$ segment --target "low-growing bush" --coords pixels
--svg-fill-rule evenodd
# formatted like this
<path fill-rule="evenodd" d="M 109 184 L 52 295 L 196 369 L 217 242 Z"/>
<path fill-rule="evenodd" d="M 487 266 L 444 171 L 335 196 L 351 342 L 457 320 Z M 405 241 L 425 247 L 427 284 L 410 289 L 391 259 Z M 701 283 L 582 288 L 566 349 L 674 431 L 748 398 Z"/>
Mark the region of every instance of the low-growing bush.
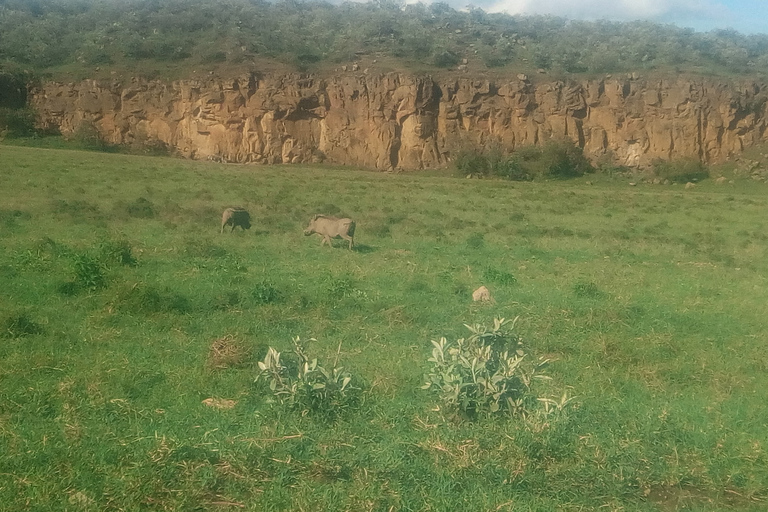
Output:
<path fill-rule="evenodd" d="M 276 303 L 280 300 L 281 296 L 280 291 L 271 283 L 267 281 L 264 281 L 257 284 L 252 293 L 252 296 L 256 304 L 261 305 Z"/>
<path fill-rule="evenodd" d="M 47 237 L 41 241 L 35 253 L 38 258 L 43 258 L 47 255 L 54 256 L 66 256 L 72 259 L 73 270 L 72 279 L 59 285 L 58 291 L 65 295 L 74 295 L 83 291 L 94 291 L 106 287 L 109 281 L 108 277 L 109 271 L 117 265 L 134 266 L 138 263 L 133 256 L 130 244 L 126 241 L 105 241 L 99 244 L 97 250 L 85 252 L 75 252 L 58 244 Z"/>
<path fill-rule="evenodd" d="M 192 305 L 187 297 L 167 287 L 158 287 L 141 283 L 127 285 L 119 290 L 114 305 L 116 310 L 125 310 L 131 313 L 152 314 L 161 313 L 184 314 L 191 311 Z"/>
<path fill-rule="evenodd" d="M 653 163 L 653 172 L 658 178 L 666 180 L 673 183 L 679 183 L 696 182 L 705 179 L 709 177 L 709 171 L 701 161 L 694 159 L 678 159 L 680 160 L 666 161 L 658 160 Z"/>
<path fill-rule="evenodd" d="M 454 52 L 450 50 L 438 50 L 433 56 L 433 64 L 438 67 L 443 68 L 449 68 L 458 64 L 461 58 Z"/>
<path fill-rule="evenodd" d="M 559 179 L 577 177 L 595 171 L 589 160 L 584 155 L 582 149 L 570 140 L 560 139 L 554 139 L 545 143 L 542 148 L 541 155 L 545 176 Z"/>
<path fill-rule="evenodd" d="M 478 149 L 472 149 L 470 150 L 463 150 L 458 152 L 454 159 L 454 164 L 458 174 L 462 176 L 470 176 L 474 177 L 487 176 L 491 173 L 491 165 L 490 158 L 482 151 Z"/>
<path fill-rule="evenodd" d="M 74 256 L 74 282 L 78 287 L 89 290 L 93 290 L 104 287 L 107 281 L 106 276 L 106 265 L 100 259 L 93 257 L 88 254 L 82 253 Z"/>
<path fill-rule="evenodd" d="M 100 244 L 100 252 L 104 259 L 109 261 L 128 266 L 134 266 L 138 263 L 133 255 L 130 243 L 126 241 L 105 241 Z"/>
<path fill-rule="evenodd" d="M 105 141 L 98 129 L 92 122 L 86 121 L 82 121 L 72 135 L 71 138 L 79 147 L 86 150 L 108 152 L 115 152 L 117 147 Z"/>
<path fill-rule="evenodd" d="M 542 146 L 531 145 L 519 148 L 513 153 L 505 155 L 503 150 L 496 144 L 491 144 L 486 148 L 466 148 L 456 153 L 454 164 L 457 172 L 460 176 L 483 177 L 499 177 L 515 181 L 528 181 L 545 178 L 562 179 L 578 177 L 596 170 L 585 156 L 581 148 L 571 141 L 555 139 L 549 141 Z"/>
<path fill-rule="evenodd" d="M 36 117 L 35 112 L 28 108 L 0 108 L 0 133 L 9 138 L 19 138 L 32 136 L 36 134 L 35 125 Z"/>
<path fill-rule="evenodd" d="M 258 363 L 260 371 L 255 382 L 266 382 L 275 401 L 302 412 L 333 419 L 358 401 L 360 389 L 352 385 L 353 376 L 334 361 L 332 368 L 321 365 L 316 358 L 310 359 L 306 354 L 300 338 L 292 339 L 294 360 L 286 362 L 275 348 L 269 347 L 264 360 Z"/>
<path fill-rule="evenodd" d="M 483 278 L 488 281 L 498 284 L 507 285 L 511 285 L 516 283 L 517 281 L 516 277 L 512 274 L 508 272 L 503 270 L 499 270 L 491 267 L 486 267 L 483 271 Z"/>
<path fill-rule="evenodd" d="M 444 337 L 437 341 L 432 340 L 433 350 L 429 361 L 432 365 L 422 389 L 431 390 L 436 394 L 445 412 L 458 414 L 468 419 L 503 414 L 514 416 L 527 416 L 539 401 L 532 388 L 535 380 L 550 379 L 542 373 L 549 361 L 545 359 L 533 362 L 525 351 L 521 338 L 514 332 L 515 320 L 495 319 L 493 327 L 489 329 L 483 325 L 466 326 L 472 334 L 467 338 L 462 338 L 450 343 Z"/>

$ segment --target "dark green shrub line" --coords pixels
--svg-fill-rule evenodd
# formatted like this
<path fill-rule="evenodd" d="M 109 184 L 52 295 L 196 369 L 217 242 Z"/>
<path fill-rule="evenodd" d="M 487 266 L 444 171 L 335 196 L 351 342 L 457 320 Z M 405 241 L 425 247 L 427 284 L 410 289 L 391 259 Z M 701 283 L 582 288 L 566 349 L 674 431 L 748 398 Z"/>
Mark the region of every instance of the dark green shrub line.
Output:
<path fill-rule="evenodd" d="M 700 181 L 709 177 L 709 171 L 703 163 L 697 160 L 689 159 L 681 159 L 677 160 L 665 161 L 660 160 L 653 163 L 653 169 L 654 175 L 660 179 L 665 180 L 671 183 L 684 183 Z"/>
<path fill-rule="evenodd" d="M 140 62 L 154 63 L 154 70 L 177 62 L 190 65 L 247 64 L 256 59 L 276 59 L 302 70 L 325 63 L 332 64 L 354 60 L 362 55 L 388 56 L 406 63 L 429 63 L 436 68 L 454 68 L 466 57 L 489 68 L 524 66 L 566 73 L 608 73 L 643 70 L 670 69 L 752 74 L 768 71 L 768 35 L 742 35 L 729 29 L 699 34 L 688 29 L 644 22 L 573 21 L 551 16 L 513 16 L 487 13 L 474 7 L 463 13 L 443 3 L 406 5 L 394 2 L 345 3 L 338 5 L 322 2 L 275 2 L 235 0 L 223 4 L 212 0 L 105 2 L 87 4 L 56 0 L 40 0 L 33 2 L 6 1 L 0 14 L 0 65 L 7 62 L 9 70 L 21 67 L 42 71 L 64 65 L 89 69 L 104 66 L 141 69 Z"/>
<path fill-rule="evenodd" d="M 506 155 L 498 145 L 492 144 L 485 148 L 472 148 L 459 151 L 454 161 L 455 170 L 460 176 L 477 177 L 497 177 L 517 181 L 531 181 L 535 179 L 563 179 L 579 177 L 596 170 L 584 155 L 583 150 L 570 140 L 551 140 L 540 146 L 526 146 Z"/>

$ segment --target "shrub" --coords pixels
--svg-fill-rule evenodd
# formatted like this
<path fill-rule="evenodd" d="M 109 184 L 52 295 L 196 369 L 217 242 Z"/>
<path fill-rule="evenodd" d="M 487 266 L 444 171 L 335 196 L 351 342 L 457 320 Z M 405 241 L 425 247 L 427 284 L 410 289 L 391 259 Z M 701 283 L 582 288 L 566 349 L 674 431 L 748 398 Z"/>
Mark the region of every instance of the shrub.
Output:
<path fill-rule="evenodd" d="M 494 174 L 512 181 L 532 181 L 534 178 L 534 174 L 531 170 L 526 168 L 520 160 L 520 159 L 513 155 L 513 156 L 499 163 Z"/>
<path fill-rule="evenodd" d="M 435 53 L 433 57 L 433 62 L 435 66 L 442 68 L 448 68 L 457 65 L 460 59 L 457 54 L 450 50 L 443 50 Z"/>
<path fill-rule="evenodd" d="M 454 162 L 457 173 L 462 176 L 484 177 L 495 176 L 517 181 L 530 181 L 536 178 L 553 178 L 560 179 L 577 177 L 595 170 L 583 153 L 582 149 L 570 140 L 550 140 L 542 146 L 523 146 L 510 155 L 505 155 L 503 149 L 497 144 L 490 144 L 489 147 L 464 149 L 456 153 Z"/>
<path fill-rule="evenodd" d="M 319 364 L 317 358 L 311 359 L 306 355 L 299 336 L 293 340 L 293 350 L 296 360 L 287 366 L 281 358 L 281 353 L 270 346 L 264 360 L 258 363 L 260 372 L 255 381 L 267 382 L 270 390 L 277 401 L 301 412 L 314 414 L 328 418 L 334 418 L 357 402 L 359 389 L 352 386 L 352 375 L 334 362 L 331 370 Z"/>
<path fill-rule="evenodd" d="M 703 163 L 698 160 L 692 159 L 679 159 L 681 160 L 667 161 L 658 160 L 653 163 L 653 171 L 656 176 L 674 183 L 683 183 L 700 181 L 709 177 L 709 172 Z"/>
<path fill-rule="evenodd" d="M 132 253 L 132 248 L 129 242 L 125 241 L 106 241 L 100 244 L 100 252 L 104 259 L 111 262 L 115 262 L 122 265 L 131 266 L 136 266 L 137 262 Z"/>
<path fill-rule="evenodd" d="M 584 155 L 582 149 L 570 140 L 551 140 L 544 144 L 541 155 L 545 170 L 546 176 L 560 179 L 577 177 L 594 171 L 594 169 L 589 161 Z"/>
<path fill-rule="evenodd" d="M 36 117 L 34 112 L 28 108 L 0 108 L 0 133 L 4 133 L 7 138 L 16 138 L 32 136 L 36 134 L 35 125 Z"/>
<path fill-rule="evenodd" d="M 491 168 L 488 156 L 478 149 L 472 149 L 458 152 L 454 160 L 457 173 L 462 176 L 486 176 L 490 174 Z"/>
<path fill-rule="evenodd" d="M 432 341 L 433 348 L 431 359 L 432 367 L 422 388 L 431 390 L 436 394 L 445 410 L 452 413 L 458 413 L 469 419 L 500 414 L 526 416 L 537 402 L 531 388 L 535 380 L 548 379 L 542 372 L 549 360 L 529 361 L 521 339 L 514 331 L 515 320 L 495 319 L 493 328 L 489 329 L 484 325 L 466 326 L 472 334 L 467 338 L 458 339 L 455 343 L 449 342 L 444 337 L 437 341 Z"/>
<path fill-rule="evenodd" d="M 73 134 L 71 138 L 83 149 L 95 151 L 112 152 L 116 150 L 115 146 L 108 143 L 103 139 L 97 127 L 92 122 L 86 121 L 82 121 Z"/>
<path fill-rule="evenodd" d="M 257 284 L 252 293 L 252 296 L 256 304 L 261 305 L 277 303 L 281 297 L 280 291 L 271 283 L 266 281 Z"/>
<path fill-rule="evenodd" d="M 511 285 L 517 283 L 516 277 L 512 274 L 508 272 L 490 267 L 486 267 L 483 271 L 483 278 L 488 281 L 504 285 Z"/>

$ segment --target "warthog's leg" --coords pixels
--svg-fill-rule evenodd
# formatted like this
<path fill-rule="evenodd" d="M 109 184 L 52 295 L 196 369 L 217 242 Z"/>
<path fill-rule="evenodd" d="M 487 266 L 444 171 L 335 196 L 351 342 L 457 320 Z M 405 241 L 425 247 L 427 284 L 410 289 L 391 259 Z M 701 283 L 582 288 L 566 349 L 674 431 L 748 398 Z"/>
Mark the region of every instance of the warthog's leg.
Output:
<path fill-rule="evenodd" d="M 349 241 L 349 249 L 351 250 L 353 247 L 354 246 L 353 237 L 347 236 L 342 236 L 342 238 Z"/>

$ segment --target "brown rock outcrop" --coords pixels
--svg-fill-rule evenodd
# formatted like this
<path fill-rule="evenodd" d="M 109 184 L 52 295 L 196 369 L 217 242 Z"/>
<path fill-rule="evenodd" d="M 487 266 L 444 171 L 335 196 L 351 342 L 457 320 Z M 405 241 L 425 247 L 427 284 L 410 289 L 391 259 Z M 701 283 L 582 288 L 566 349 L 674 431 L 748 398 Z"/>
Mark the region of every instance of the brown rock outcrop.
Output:
<path fill-rule="evenodd" d="M 730 82 L 721 80 L 684 78 L 648 80 L 631 77 L 578 81 L 531 82 L 524 74 L 500 82 L 462 77 L 440 80 L 397 73 L 366 75 L 348 73 L 326 78 L 302 75 L 263 76 L 250 74 L 230 79 L 187 80 L 168 82 L 135 79 L 127 84 L 89 80 L 78 83 L 46 83 L 30 95 L 43 127 L 59 129 L 65 135 L 75 132 L 82 122 L 92 123 L 107 142 L 121 144 L 159 140 L 186 157 L 244 163 L 292 163 L 321 161 L 386 170 L 395 168 L 416 169 L 444 166 L 461 146 L 496 142 L 508 150 L 558 137 L 569 137 L 584 148 L 586 155 L 595 158 L 605 154 L 616 163 L 631 166 L 646 166 L 654 159 L 693 157 L 709 163 L 721 161 L 766 138 L 768 85 L 754 81 Z"/>

